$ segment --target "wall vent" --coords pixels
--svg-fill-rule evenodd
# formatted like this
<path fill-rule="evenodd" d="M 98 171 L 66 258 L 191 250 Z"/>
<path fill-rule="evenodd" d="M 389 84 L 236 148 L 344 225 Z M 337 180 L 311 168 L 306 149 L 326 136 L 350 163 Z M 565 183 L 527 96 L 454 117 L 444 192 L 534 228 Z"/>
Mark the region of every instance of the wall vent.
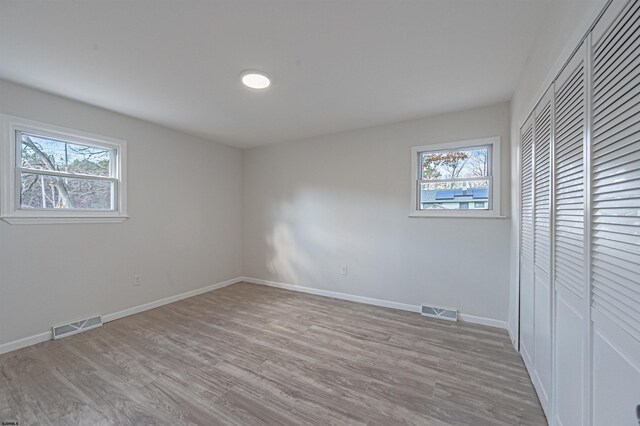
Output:
<path fill-rule="evenodd" d="M 451 321 L 457 321 L 457 309 L 443 308 L 423 305 L 422 307 L 421 314 L 424 316 Z"/>
<path fill-rule="evenodd" d="M 55 340 L 78 333 L 98 327 L 102 326 L 102 321 L 101 316 L 97 316 L 71 323 L 53 327 L 53 339 Z"/>

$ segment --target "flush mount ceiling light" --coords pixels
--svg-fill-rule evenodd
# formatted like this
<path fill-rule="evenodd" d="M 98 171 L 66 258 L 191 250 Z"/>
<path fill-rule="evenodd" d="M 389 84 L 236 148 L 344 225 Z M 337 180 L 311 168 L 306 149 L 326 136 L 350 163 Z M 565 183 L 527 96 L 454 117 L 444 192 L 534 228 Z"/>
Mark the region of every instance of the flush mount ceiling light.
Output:
<path fill-rule="evenodd" d="M 253 70 L 244 71 L 241 75 L 242 83 L 246 86 L 253 89 L 264 89 L 270 86 L 271 83 L 270 80 L 265 73 L 258 71 Z"/>

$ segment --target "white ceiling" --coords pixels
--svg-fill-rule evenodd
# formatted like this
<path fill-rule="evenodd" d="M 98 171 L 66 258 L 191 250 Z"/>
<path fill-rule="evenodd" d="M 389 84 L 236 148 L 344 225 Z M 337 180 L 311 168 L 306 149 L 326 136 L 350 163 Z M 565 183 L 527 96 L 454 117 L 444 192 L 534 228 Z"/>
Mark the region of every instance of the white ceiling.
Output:
<path fill-rule="evenodd" d="M 550 2 L 543 0 L 440 0 L 406 1 L 323 0 L 131 1 L 0 1 L 0 77 L 242 148 L 383 124 L 507 100 L 512 94 Z M 239 74 L 246 69 L 260 69 L 272 76 L 272 87 L 258 94 L 241 87 Z"/>

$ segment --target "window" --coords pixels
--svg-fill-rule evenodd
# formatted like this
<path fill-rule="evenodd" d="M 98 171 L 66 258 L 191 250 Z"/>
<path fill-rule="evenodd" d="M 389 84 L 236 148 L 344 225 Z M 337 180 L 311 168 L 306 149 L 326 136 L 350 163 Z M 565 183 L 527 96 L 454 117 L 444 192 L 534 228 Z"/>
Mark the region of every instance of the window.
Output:
<path fill-rule="evenodd" d="M 13 224 L 34 223 L 106 222 L 118 222 L 126 219 L 125 157 L 126 153 L 126 142 L 8 116 L 1 116 L 5 130 L 2 145 L 2 219 Z"/>
<path fill-rule="evenodd" d="M 499 185 L 500 137 L 496 137 L 443 144 L 412 147 L 412 180 L 411 185 L 412 199 L 410 216 L 429 217 L 455 216 L 460 217 L 497 217 L 499 213 Z"/>

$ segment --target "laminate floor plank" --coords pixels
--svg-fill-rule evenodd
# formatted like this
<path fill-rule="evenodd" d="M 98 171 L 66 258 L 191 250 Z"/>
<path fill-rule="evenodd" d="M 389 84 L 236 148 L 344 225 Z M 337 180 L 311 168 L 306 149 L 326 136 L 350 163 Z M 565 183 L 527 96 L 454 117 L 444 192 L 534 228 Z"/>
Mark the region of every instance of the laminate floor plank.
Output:
<path fill-rule="evenodd" d="M 425 318 L 418 314 L 245 283 L 241 283 L 117 320 L 87 332 L 0 355 L 0 421 L 18 420 L 20 425 L 435 425 L 543 425 L 547 423 L 520 356 L 514 351 L 505 330 L 464 323 L 454 323 Z"/>

